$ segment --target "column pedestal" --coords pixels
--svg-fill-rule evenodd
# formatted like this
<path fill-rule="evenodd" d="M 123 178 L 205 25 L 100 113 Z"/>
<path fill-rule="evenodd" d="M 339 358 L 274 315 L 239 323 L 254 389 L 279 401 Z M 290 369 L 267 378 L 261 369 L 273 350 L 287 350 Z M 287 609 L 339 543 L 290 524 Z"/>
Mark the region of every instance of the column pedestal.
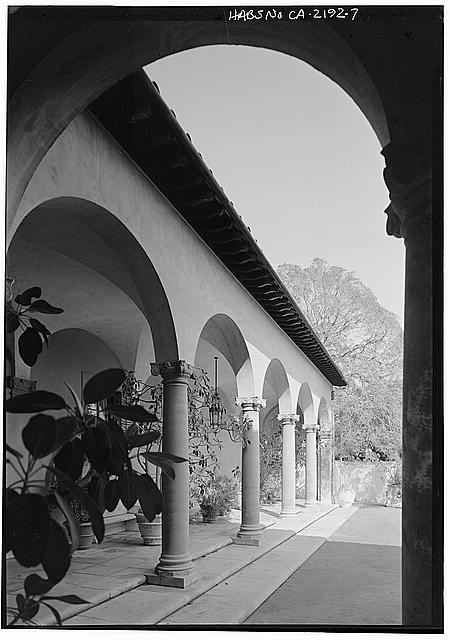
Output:
<path fill-rule="evenodd" d="M 295 500 L 296 496 L 296 460 L 295 437 L 295 423 L 299 420 L 299 416 L 295 414 L 279 414 L 277 417 L 281 424 L 282 430 L 282 501 L 281 514 L 282 518 L 294 516 L 298 511 Z"/>
<path fill-rule="evenodd" d="M 152 375 L 162 375 L 164 388 L 163 403 L 163 453 L 169 453 L 183 458 L 187 461 L 175 464 L 175 478 L 171 479 L 162 474 L 163 509 L 162 514 L 162 553 L 154 573 L 146 576 L 146 583 L 184 588 L 195 579 L 194 567 L 189 549 L 189 495 L 188 408 L 187 390 L 192 370 L 184 361 L 178 361 L 152 365 Z"/>
<path fill-rule="evenodd" d="M 246 397 L 244 398 L 236 398 L 236 405 L 242 408 L 243 418 L 249 425 L 244 434 L 246 441 L 243 446 L 242 453 L 242 510 L 240 530 L 233 539 L 233 543 L 254 546 L 259 546 L 260 542 L 259 535 L 264 528 L 260 521 L 260 462 L 259 439 L 259 414 L 261 407 L 265 407 L 265 400 L 255 397 Z"/>

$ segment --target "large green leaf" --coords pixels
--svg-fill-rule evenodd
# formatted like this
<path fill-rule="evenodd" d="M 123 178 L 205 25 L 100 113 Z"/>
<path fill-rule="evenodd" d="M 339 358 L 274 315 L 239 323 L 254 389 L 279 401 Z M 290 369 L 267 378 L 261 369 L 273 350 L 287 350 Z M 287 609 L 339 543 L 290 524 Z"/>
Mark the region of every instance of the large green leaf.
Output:
<path fill-rule="evenodd" d="M 142 434 L 137 434 L 133 436 L 128 439 L 128 448 L 131 449 L 137 447 L 142 447 L 152 443 L 158 440 L 161 435 L 159 431 L 154 430 L 150 430 Z"/>
<path fill-rule="evenodd" d="M 49 542 L 42 561 L 42 565 L 47 574 L 49 579 L 55 584 L 62 580 L 66 574 L 70 566 L 70 549 L 67 537 L 60 525 L 51 518 L 49 532 Z"/>
<path fill-rule="evenodd" d="M 102 514 L 105 510 L 105 500 L 104 495 L 105 487 L 109 479 L 103 476 L 99 478 L 99 477 L 94 476 L 90 481 L 87 488 L 88 493 L 98 507 Z"/>
<path fill-rule="evenodd" d="M 59 314 L 63 313 L 63 309 L 55 307 L 44 300 L 40 299 L 34 302 L 28 307 L 27 312 L 37 312 L 47 314 Z"/>
<path fill-rule="evenodd" d="M 44 457 L 53 451 L 56 439 L 56 434 L 55 419 L 47 414 L 40 413 L 32 417 L 22 431 L 22 438 L 25 446 L 31 455 L 37 459 Z"/>
<path fill-rule="evenodd" d="M 73 481 L 77 481 L 80 477 L 82 472 L 84 457 L 84 450 L 79 438 L 74 438 L 73 440 L 66 443 L 54 458 L 54 466 L 68 475 Z"/>
<path fill-rule="evenodd" d="M 78 429 L 78 423 L 76 419 L 72 416 L 66 416 L 56 420 L 55 425 L 55 450 L 60 447 L 70 440 Z"/>
<path fill-rule="evenodd" d="M 101 475 L 105 470 L 112 451 L 111 439 L 107 430 L 101 427 L 98 427 L 87 430 L 81 437 L 83 448 L 89 461 L 94 469 Z"/>
<path fill-rule="evenodd" d="M 16 499 L 8 504 L 6 511 L 6 520 L 8 540 L 16 560 L 23 566 L 27 567 L 36 566 L 41 562 L 47 548 L 49 539 L 50 518 L 48 508 L 45 500 L 41 495 L 28 493 L 21 495 Z"/>
<path fill-rule="evenodd" d="M 34 318 L 30 318 L 29 320 L 31 327 L 38 331 L 41 334 L 45 341 L 48 347 L 48 338 L 51 334 L 51 333 L 44 324 L 43 324 L 38 320 Z"/>
<path fill-rule="evenodd" d="M 126 372 L 122 369 L 112 368 L 103 371 L 93 376 L 85 385 L 83 391 L 84 404 L 90 404 L 98 402 L 109 397 L 119 388 L 126 378 Z"/>
<path fill-rule="evenodd" d="M 109 481 L 105 488 L 104 494 L 105 506 L 108 511 L 111 512 L 116 508 L 120 499 L 121 491 L 120 484 L 117 479 L 109 480 Z"/>
<path fill-rule="evenodd" d="M 47 391 L 36 391 L 29 393 L 20 395 L 9 399 L 5 401 L 5 408 L 7 412 L 14 413 L 36 413 L 42 411 L 64 409 L 66 406 L 65 400 L 58 395 Z"/>
<path fill-rule="evenodd" d="M 171 479 L 175 479 L 175 470 L 176 464 L 184 462 L 188 462 L 186 459 L 172 454 L 161 452 L 143 452 L 143 457 L 155 465 L 160 467 L 165 475 Z"/>
<path fill-rule="evenodd" d="M 28 599 L 25 604 L 25 605 L 21 611 L 21 618 L 26 621 L 31 620 L 38 613 L 40 606 L 40 602 L 32 599 Z"/>
<path fill-rule="evenodd" d="M 130 469 L 124 471 L 119 480 L 120 486 L 121 500 L 124 506 L 129 509 L 135 504 L 137 499 L 136 484 L 136 473 Z"/>
<path fill-rule="evenodd" d="M 127 441 L 124 433 L 121 427 L 113 420 L 110 420 L 105 423 L 105 427 L 109 433 L 113 446 L 113 450 L 119 452 L 120 457 L 120 461 L 123 463 L 127 461 L 128 457 L 128 450 Z"/>
<path fill-rule="evenodd" d="M 155 414 L 150 413 L 143 407 L 139 405 L 111 405 L 106 408 L 106 412 L 110 414 L 126 420 L 141 423 L 145 423 L 159 421 Z"/>
<path fill-rule="evenodd" d="M 71 604 L 88 604 L 88 601 L 87 601 L 76 595 L 67 595 L 63 596 L 46 596 L 40 599 L 44 601 L 52 600 L 56 600 Z"/>
<path fill-rule="evenodd" d="M 146 474 L 138 475 L 137 482 L 137 496 L 143 512 L 149 522 L 153 520 L 158 513 L 161 513 L 163 505 L 162 502 L 162 495 L 156 484 L 151 477 Z"/>
<path fill-rule="evenodd" d="M 26 306 L 30 305 L 33 298 L 40 298 L 42 293 L 40 287 L 33 287 L 26 290 L 22 293 L 17 295 L 14 299 L 16 303 Z"/>
<path fill-rule="evenodd" d="M 41 595 L 46 593 L 52 588 L 53 584 L 52 580 L 45 579 L 34 573 L 29 575 L 25 579 L 24 584 L 25 592 L 27 596 L 32 595 Z"/>
<path fill-rule="evenodd" d="M 34 366 L 37 360 L 38 356 L 42 351 L 42 340 L 38 331 L 32 328 L 27 328 L 20 336 L 18 340 L 19 353 L 23 361 L 29 366 Z"/>
<path fill-rule="evenodd" d="M 65 497 L 61 495 L 58 491 L 54 491 L 54 495 L 60 509 L 64 515 L 66 519 L 66 525 L 68 529 L 71 542 L 71 553 L 78 549 L 79 543 L 79 529 L 77 521 L 75 516 L 68 502 Z"/>
<path fill-rule="evenodd" d="M 6 311 L 6 332 L 7 334 L 14 333 L 20 325 L 20 323 L 19 316 L 15 313 L 10 311 Z"/>
<path fill-rule="evenodd" d="M 99 543 L 103 541 L 105 529 L 103 518 L 98 507 L 86 492 L 85 492 L 72 481 L 70 477 L 60 470 L 54 467 L 49 467 L 60 483 L 62 487 L 70 493 L 70 495 L 82 504 L 88 512 L 90 517 L 94 533 Z"/>

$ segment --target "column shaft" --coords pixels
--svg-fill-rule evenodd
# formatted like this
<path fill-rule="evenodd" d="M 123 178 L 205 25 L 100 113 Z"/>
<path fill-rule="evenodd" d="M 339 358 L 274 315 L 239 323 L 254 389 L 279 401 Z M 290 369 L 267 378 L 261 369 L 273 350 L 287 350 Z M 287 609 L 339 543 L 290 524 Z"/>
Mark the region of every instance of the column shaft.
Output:
<path fill-rule="evenodd" d="M 175 468 L 175 479 L 162 475 L 163 508 L 162 515 L 162 553 L 154 572 L 164 579 L 160 584 L 171 586 L 187 586 L 186 577 L 192 573 L 193 565 L 189 547 L 189 494 L 188 407 L 187 389 L 189 380 L 188 367 L 183 361 L 151 367 L 153 375 L 160 373 L 163 377 L 164 392 L 163 401 L 163 452 L 185 458 L 186 462 L 176 463 Z"/>
<path fill-rule="evenodd" d="M 317 443 L 316 439 L 317 427 L 316 425 L 305 425 L 306 433 L 306 463 L 305 486 L 305 505 L 312 505 L 317 504 L 317 448 L 316 450 Z"/>
<path fill-rule="evenodd" d="M 433 611 L 442 595 L 434 585 L 433 566 L 433 553 L 439 542 L 433 531 L 433 520 L 439 516 L 438 494 L 433 492 L 434 478 L 438 477 L 432 463 L 438 468 L 441 454 L 437 445 L 443 436 L 437 432 L 443 426 L 437 422 L 435 435 L 433 433 L 433 362 L 432 269 L 431 214 L 425 218 L 415 233 L 406 233 L 405 324 L 404 344 L 403 443 L 402 574 L 403 596 L 403 623 L 411 625 L 433 625 Z"/>
<path fill-rule="evenodd" d="M 333 460 L 332 439 L 332 435 L 329 430 L 319 434 L 320 462 L 319 470 L 320 476 L 320 484 L 321 488 L 320 497 L 320 501 L 325 504 L 332 504 L 332 470 Z"/>
<path fill-rule="evenodd" d="M 277 417 L 282 426 L 282 500 L 281 515 L 288 515 L 297 513 L 295 500 L 296 496 L 296 460 L 295 437 L 295 422 L 300 418 L 296 414 L 286 415 L 281 414 Z"/>
<path fill-rule="evenodd" d="M 248 428 L 245 432 L 246 443 L 242 447 L 242 467 L 241 472 L 242 488 L 241 523 L 240 530 L 233 542 L 256 545 L 260 544 L 257 536 L 263 528 L 260 522 L 260 462 L 259 439 L 259 413 L 261 406 L 265 406 L 265 401 L 258 398 L 241 398 L 236 400 L 236 404 L 242 407 L 243 419 L 248 421 Z"/>

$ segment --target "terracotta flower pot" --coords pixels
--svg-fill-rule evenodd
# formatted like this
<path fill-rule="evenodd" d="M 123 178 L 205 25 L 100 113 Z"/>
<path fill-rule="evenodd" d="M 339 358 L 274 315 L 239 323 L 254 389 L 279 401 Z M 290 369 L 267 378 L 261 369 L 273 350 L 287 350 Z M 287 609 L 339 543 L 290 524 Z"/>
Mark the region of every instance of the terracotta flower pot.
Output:
<path fill-rule="evenodd" d="M 145 546 L 157 546 L 161 544 L 162 538 L 162 527 L 161 516 L 157 515 L 153 521 L 150 523 L 142 513 L 136 513 L 136 521 Z"/>
<path fill-rule="evenodd" d="M 217 519 L 218 515 L 219 514 L 205 513 L 202 512 L 203 522 L 209 523 L 214 521 Z"/>
<path fill-rule="evenodd" d="M 89 548 L 92 544 L 94 539 L 94 535 L 91 522 L 83 522 L 79 523 L 80 531 L 80 538 L 78 548 L 80 550 L 84 550 Z"/>
<path fill-rule="evenodd" d="M 355 499 L 355 492 L 353 488 L 349 487 L 342 487 L 338 493 L 339 503 L 341 507 L 351 507 Z"/>

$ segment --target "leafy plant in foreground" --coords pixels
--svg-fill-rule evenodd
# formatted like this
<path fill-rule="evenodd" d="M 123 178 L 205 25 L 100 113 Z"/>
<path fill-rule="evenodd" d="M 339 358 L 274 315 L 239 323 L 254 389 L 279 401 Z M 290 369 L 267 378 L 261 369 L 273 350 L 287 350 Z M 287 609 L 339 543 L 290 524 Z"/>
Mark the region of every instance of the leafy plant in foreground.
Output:
<path fill-rule="evenodd" d="M 33 414 L 21 433 L 27 456 L 6 445 L 7 457 L 6 461 L 15 471 L 18 477 L 6 490 L 5 506 L 6 538 L 5 551 L 11 550 L 19 564 L 25 567 L 42 567 L 45 577 L 34 572 L 25 578 L 24 593 L 16 597 L 16 607 L 7 608 L 11 617 L 10 626 L 18 623 L 35 624 L 33 620 L 43 604 L 55 614 L 56 622 L 61 625 L 60 615 L 48 601 L 53 600 L 75 603 L 86 602 L 74 595 L 53 597 L 47 595 L 53 586 L 62 580 L 70 567 L 72 549 L 76 548 L 79 534 L 77 521 L 70 507 L 70 500 L 76 500 L 88 512 L 95 535 L 99 543 L 103 540 L 105 529 L 102 513 L 106 510 L 113 511 L 120 501 L 129 510 L 138 500 L 149 522 L 162 510 L 162 495 L 150 475 L 133 470 L 130 452 L 160 436 L 157 431 L 148 430 L 145 434 L 130 434 L 128 439 L 117 418 L 135 423 L 153 423 L 157 418 L 141 406 L 130 406 L 119 403 L 110 405 L 92 413 L 92 407 L 111 397 L 125 380 L 126 372 L 121 369 L 108 369 L 92 377 L 84 386 L 81 400 L 68 384 L 74 403 L 73 408 L 59 395 L 46 391 L 37 391 L 11 398 L 4 403 L 7 412 L 19 414 Z M 175 477 L 174 464 L 185 460 L 166 453 L 153 452 L 152 460 L 170 479 Z M 64 528 L 51 517 L 50 503 L 55 500 L 66 518 L 70 540 Z M 55 418 L 44 411 L 65 411 L 64 417 Z M 82 476 L 86 459 L 89 464 L 87 472 Z M 42 460 L 49 457 L 46 464 Z"/>
<path fill-rule="evenodd" d="M 6 303 L 5 310 L 5 322 L 7 334 L 14 334 L 19 328 L 23 329 L 18 341 L 19 353 L 23 361 L 29 366 L 34 366 L 39 355 L 42 351 L 43 339 L 48 347 L 48 337 L 52 334 L 43 323 L 33 317 L 33 313 L 48 314 L 59 314 L 63 313 L 63 309 L 54 306 L 50 304 L 45 300 L 41 298 L 42 293 L 41 288 L 36 286 L 28 289 L 22 293 L 15 296 L 14 302 L 10 301 Z"/>

